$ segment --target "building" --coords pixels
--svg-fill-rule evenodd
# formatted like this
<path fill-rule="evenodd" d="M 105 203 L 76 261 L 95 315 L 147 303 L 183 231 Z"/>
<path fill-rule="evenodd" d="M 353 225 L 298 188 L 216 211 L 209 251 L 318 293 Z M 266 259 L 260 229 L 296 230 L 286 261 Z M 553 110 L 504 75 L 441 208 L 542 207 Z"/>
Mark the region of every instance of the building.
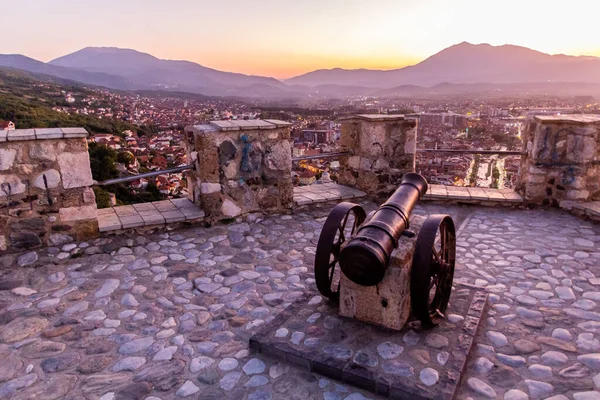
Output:
<path fill-rule="evenodd" d="M 0 130 L 10 131 L 16 129 L 14 123 L 10 121 L 4 121 L 0 120 Z"/>
<path fill-rule="evenodd" d="M 316 178 L 316 174 L 313 172 L 308 170 L 303 172 L 299 175 L 299 181 L 300 185 L 311 185 L 315 182 Z"/>

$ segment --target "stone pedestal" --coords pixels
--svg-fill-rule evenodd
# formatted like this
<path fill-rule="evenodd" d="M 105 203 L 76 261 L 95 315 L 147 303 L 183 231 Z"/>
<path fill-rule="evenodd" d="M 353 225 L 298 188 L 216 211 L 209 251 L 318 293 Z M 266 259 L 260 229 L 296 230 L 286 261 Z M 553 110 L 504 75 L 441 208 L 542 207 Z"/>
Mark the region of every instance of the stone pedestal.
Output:
<path fill-rule="evenodd" d="M 98 231 L 95 196 L 91 187 L 93 183 L 87 146 L 87 131 L 82 128 L 49 128 L 45 129 L 21 129 L 10 131 L 0 131 L 0 251 L 29 249 L 46 245 L 60 245 L 75 239 L 81 240 L 96 236 Z"/>
<path fill-rule="evenodd" d="M 353 155 L 340 158 L 340 170 L 339 183 L 359 189 L 371 195 L 389 194 L 395 190 L 399 184 L 404 173 L 415 171 L 415 164 L 417 129 L 417 119 L 406 119 L 403 115 L 376 115 L 358 115 L 347 118 L 342 121 L 341 134 L 341 143 L 343 151 L 349 151 Z"/>
<path fill-rule="evenodd" d="M 195 167 L 188 178 L 188 191 L 191 200 L 204 209 L 209 220 L 220 220 L 234 218 L 247 213 L 262 211 L 279 212 L 291 209 L 293 197 L 293 186 L 291 176 L 291 166 L 290 123 L 276 120 L 233 120 L 231 121 L 213 121 L 208 124 L 194 126 L 186 128 L 186 146 L 189 160 Z"/>
<path fill-rule="evenodd" d="M 527 155 L 522 162 L 518 190 L 526 202 L 533 204 L 556 205 L 565 200 L 584 201 L 600 200 L 600 116 L 594 115 L 578 115 L 544 116 L 537 116 L 528 123 L 526 131 Z"/>
<path fill-rule="evenodd" d="M 410 279 L 413 255 L 416 244 L 416 234 L 414 238 L 401 237 L 398 247 L 392 254 L 389 266 L 381 283 L 375 286 L 362 286 L 353 282 L 342 273 L 340 288 L 340 315 L 395 330 L 401 330 L 405 325 L 411 313 L 410 290 Z M 417 234 L 424 220 L 423 216 L 412 216 L 410 229 Z"/>

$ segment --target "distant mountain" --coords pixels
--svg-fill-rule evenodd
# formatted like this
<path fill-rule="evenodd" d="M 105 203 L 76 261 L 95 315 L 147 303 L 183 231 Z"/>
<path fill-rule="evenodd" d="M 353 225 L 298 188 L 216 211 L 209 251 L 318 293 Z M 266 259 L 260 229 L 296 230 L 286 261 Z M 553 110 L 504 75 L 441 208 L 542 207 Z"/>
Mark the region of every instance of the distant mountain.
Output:
<path fill-rule="evenodd" d="M 325 84 L 361 86 L 373 88 L 392 88 L 403 85 L 414 85 L 428 87 L 442 83 L 463 84 L 486 83 L 502 84 L 540 82 L 579 82 L 600 83 L 600 58 L 586 56 L 580 57 L 561 55 L 550 55 L 522 47 L 510 45 L 494 46 L 487 44 L 474 45 L 464 42 L 445 49 L 416 65 L 388 71 L 359 69 L 353 70 L 336 69 L 315 71 L 286 80 L 286 84 L 303 85 L 314 87 Z"/>
<path fill-rule="evenodd" d="M 114 75 L 124 78 L 133 85 L 145 89 L 159 89 L 175 91 L 184 91 L 209 95 L 238 95 L 242 94 L 251 95 L 255 93 L 269 96 L 283 94 L 287 85 L 273 78 L 218 71 L 187 61 L 161 60 L 151 55 L 133 50 L 110 47 L 88 47 L 74 53 L 53 60 L 48 64 L 76 70 Z"/>
<path fill-rule="evenodd" d="M 486 44 L 475 45 L 464 42 L 445 49 L 416 65 L 388 71 L 361 69 L 355 70 L 335 69 L 314 71 L 282 82 L 274 78 L 219 71 L 192 62 L 165 60 L 133 50 L 110 47 L 89 47 L 45 63 L 20 55 L 0 55 L 0 65 L 92 85 L 131 91 L 158 91 L 190 93 L 208 96 L 227 96 L 239 98 L 257 98 L 271 100 L 314 100 L 364 95 L 377 96 L 401 97 L 494 92 L 553 94 L 599 94 L 600 74 L 600 58 L 587 56 L 550 55 L 514 45 L 494 46 Z"/>
<path fill-rule="evenodd" d="M 121 77 L 99 72 L 92 72 L 80 70 L 75 70 L 71 69 L 44 63 L 22 55 L 0 55 L 0 66 L 18 69 L 38 74 L 43 74 L 74 81 L 83 82 L 88 84 L 102 86 L 115 89 L 134 89 L 136 88 Z"/>

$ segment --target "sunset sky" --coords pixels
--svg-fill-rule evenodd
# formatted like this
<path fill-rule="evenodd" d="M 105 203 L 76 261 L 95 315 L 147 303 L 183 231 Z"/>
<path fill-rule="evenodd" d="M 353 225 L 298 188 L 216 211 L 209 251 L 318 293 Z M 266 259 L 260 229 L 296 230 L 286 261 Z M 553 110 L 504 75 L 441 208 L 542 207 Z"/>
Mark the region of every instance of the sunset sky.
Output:
<path fill-rule="evenodd" d="M 111 46 L 136 49 L 166 59 L 183 59 L 221 70 L 286 78 L 317 69 L 333 67 L 391 69 L 414 64 L 451 45 L 461 42 L 521 45 L 552 54 L 558 53 L 600 56 L 600 37 L 598 33 L 599 0 L 504 0 L 500 1 L 482 0 L 213 0 L 0 0 L 0 10 L 4 31 L 0 37 L 0 54 L 23 54 L 42 61 L 47 61 L 89 46 Z"/>

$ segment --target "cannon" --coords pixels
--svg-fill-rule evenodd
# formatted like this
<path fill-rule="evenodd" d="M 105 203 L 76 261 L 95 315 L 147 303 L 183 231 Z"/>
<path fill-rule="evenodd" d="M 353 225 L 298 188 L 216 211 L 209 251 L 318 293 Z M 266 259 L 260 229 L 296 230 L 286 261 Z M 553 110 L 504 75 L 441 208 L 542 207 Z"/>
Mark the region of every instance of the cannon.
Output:
<path fill-rule="evenodd" d="M 456 236 L 454 222 L 449 215 L 440 214 L 430 215 L 423 221 L 418 233 L 410 229 L 411 214 L 419 199 L 426 193 L 428 187 L 427 180 L 417 173 L 406 173 L 398 188 L 386 202 L 380 206 L 368 220 L 364 209 L 358 204 L 343 202 L 334 207 L 326 220 L 319 238 L 316 252 L 314 269 L 316 285 L 322 295 L 335 302 L 339 302 L 342 282 L 349 287 L 341 308 L 361 309 L 365 320 L 396 329 L 401 329 L 411 311 L 413 316 L 420 321 L 422 327 L 433 327 L 443 320 L 451 293 L 456 254 Z M 407 261 L 397 261 L 406 258 L 407 254 L 394 254 L 400 243 L 404 252 L 412 252 L 412 258 Z M 388 322 L 390 313 L 402 313 L 407 315 L 395 318 L 393 323 Z M 383 313 L 384 317 L 368 317 L 370 313 Z M 347 316 L 355 316 L 353 312 L 341 313 Z M 392 260 L 395 268 L 389 268 Z"/>

